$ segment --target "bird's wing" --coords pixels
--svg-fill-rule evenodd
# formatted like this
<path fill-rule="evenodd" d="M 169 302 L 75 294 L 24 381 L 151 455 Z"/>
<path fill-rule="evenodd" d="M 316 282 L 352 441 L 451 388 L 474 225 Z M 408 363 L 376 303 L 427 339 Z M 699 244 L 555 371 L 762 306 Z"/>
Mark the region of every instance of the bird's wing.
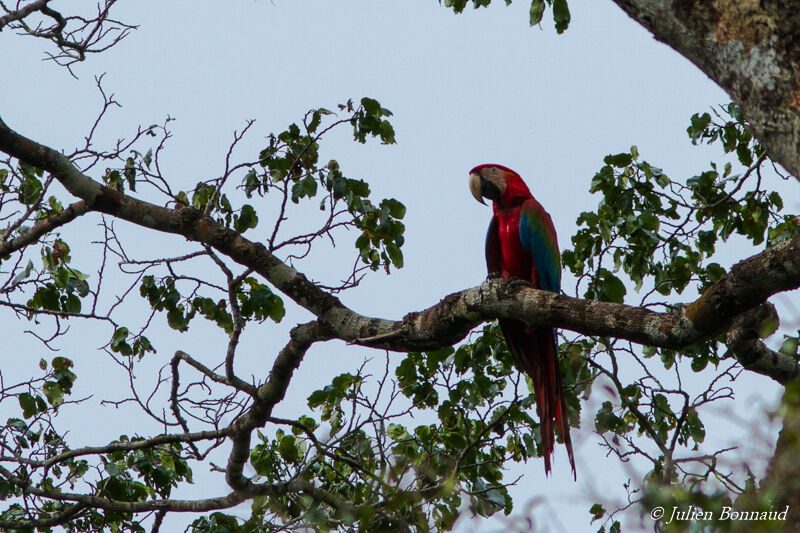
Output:
<path fill-rule="evenodd" d="M 499 223 L 497 217 L 493 215 L 487 232 L 485 252 L 488 274 L 502 273 L 502 257 L 501 246 L 499 236 Z"/>
<path fill-rule="evenodd" d="M 554 226 L 550 217 L 535 199 L 525 201 L 521 209 L 520 224 L 520 239 L 524 248 L 531 253 L 537 278 L 541 289 L 556 292 L 560 292 L 561 262 Z"/>

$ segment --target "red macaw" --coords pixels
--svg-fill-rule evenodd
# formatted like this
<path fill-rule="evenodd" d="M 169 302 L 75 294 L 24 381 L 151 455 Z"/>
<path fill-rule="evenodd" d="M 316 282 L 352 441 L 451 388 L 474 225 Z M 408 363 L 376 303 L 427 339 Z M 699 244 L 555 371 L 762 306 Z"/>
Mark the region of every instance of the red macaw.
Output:
<path fill-rule="evenodd" d="M 507 278 L 517 278 L 531 283 L 534 288 L 555 292 L 560 292 L 561 263 L 555 230 L 550 216 L 532 195 L 528 187 L 517 173 L 506 167 L 494 164 L 484 164 L 471 169 L 469 185 L 473 196 L 483 205 L 483 197 L 493 200 L 493 214 L 487 234 L 485 254 L 489 275 L 501 275 Z M 556 330 L 548 327 L 530 328 L 523 322 L 512 319 L 499 319 L 499 325 L 518 369 L 529 375 L 532 380 L 540 423 L 545 472 L 550 473 L 554 441 L 554 428 L 565 443 L 574 477 L 576 474 L 557 353 Z"/>

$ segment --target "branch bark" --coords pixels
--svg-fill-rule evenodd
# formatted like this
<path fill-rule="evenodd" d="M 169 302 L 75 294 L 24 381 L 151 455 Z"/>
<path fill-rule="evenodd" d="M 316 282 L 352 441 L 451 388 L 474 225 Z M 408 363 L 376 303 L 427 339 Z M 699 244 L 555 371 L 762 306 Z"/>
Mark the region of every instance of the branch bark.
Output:
<path fill-rule="evenodd" d="M 701 2 L 686 0 L 614 0 L 619 7 L 661 41 L 689 59 L 729 94 L 733 101 L 741 107 L 756 136 L 772 158 L 800 180 L 800 97 L 800 10 L 796 2 L 741 0 L 720 0 Z"/>
<path fill-rule="evenodd" d="M 7 12 L 8 13 L 0 18 L 0 32 L 7 25 L 11 23 L 24 18 L 37 11 L 40 11 L 45 8 L 50 0 L 37 0 L 16 10 Z"/>

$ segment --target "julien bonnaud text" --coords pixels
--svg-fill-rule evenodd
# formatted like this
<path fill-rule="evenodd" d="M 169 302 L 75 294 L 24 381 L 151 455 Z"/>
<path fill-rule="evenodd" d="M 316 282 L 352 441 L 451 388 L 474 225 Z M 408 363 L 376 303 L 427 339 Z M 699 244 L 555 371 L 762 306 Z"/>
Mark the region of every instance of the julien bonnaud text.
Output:
<path fill-rule="evenodd" d="M 717 517 L 713 511 L 705 511 L 692 505 L 687 508 L 672 507 L 669 517 L 664 517 L 665 514 L 661 508 L 661 516 L 656 516 L 655 512 L 653 517 L 659 519 L 663 517 L 666 518 L 663 523 L 668 524 L 674 521 L 719 520 L 722 521 L 728 520 L 743 521 L 785 521 L 789 508 L 788 506 L 781 511 L 744 511 L 734 510 L 730 507 L 723 507 L 719 512 Z"/>

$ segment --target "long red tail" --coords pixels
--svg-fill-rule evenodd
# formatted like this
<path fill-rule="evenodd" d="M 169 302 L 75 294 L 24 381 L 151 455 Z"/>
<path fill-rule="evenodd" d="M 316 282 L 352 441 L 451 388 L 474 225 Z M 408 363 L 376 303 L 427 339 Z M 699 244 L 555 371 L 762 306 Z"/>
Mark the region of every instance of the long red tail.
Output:
<path fill-rule="evenodd" d="M 538 416 L 539 416 L 544 460 L 546 474 L 550 473 L 551 463 L 556 431 L 564 442 L 575 479 L 577 478 L 568 424 L 560 369 L 557 357 L 557 348 L 554 329 L 548 328 L 529 329 L 523 322 L 510 319 L 500 319 L 500 327 L 518 369 L 529 375 L 533 383 Z"/>

